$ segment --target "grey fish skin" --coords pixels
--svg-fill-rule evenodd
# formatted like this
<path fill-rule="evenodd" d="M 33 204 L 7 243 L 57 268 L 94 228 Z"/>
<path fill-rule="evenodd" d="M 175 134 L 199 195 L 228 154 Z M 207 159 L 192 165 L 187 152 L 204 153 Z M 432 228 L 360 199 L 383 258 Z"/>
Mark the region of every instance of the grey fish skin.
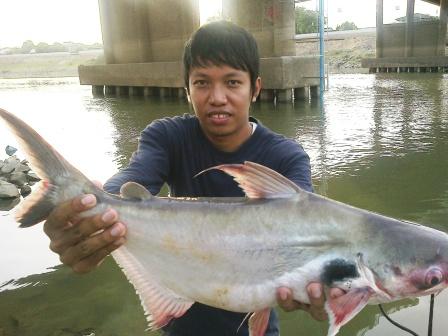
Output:
<path fill-rule="evenodd" d="M 306 287 L 309 282 L 320 281 L 329 287 L 340 287 L 348 293 L 339 298 L 327 298 L 326 309 L 330 318 L 329 336 L 333 335 L 367 304 L 392 301 L 407 297 L 419 296 L 441 291 L 448 285 L 448 234 L 429 228 L 393 219 L 347 205 L 301 190 L 290 181 L 265 167 L 247 161 L 244 165 L 225 165 L 214 167 L 234 176 L 249 198 L 201 198 L 197 199 L 157 198 L 136 183 L 128 183 L 122 187 L 123 198 L 103 192 L 71 165 L 24 122 L 5 110 L 0 109 L 0 116 L 17 137 L 33 168 L 44 181 L 23 203 L 16 215 L 22 226 L 31 226 L 45 219 L 58 204 L 84 193 L 94 193 L 99 205 L 84 215 L 99 213 L 108 208 L 114 208 L 128 228 L 127 244 L 112 254 L 136 289 L 146 313 L 151 329 L 160 328 L 174 318 L 182 316 L 195 301 L 224 309 L 240 312 L 254 312 L 249 320 L 250 335 L 263 335 L 270 308 L 276 304 L 276 289 L 281 286 L 291 287 L 296 300 L 308 303 Z"/>

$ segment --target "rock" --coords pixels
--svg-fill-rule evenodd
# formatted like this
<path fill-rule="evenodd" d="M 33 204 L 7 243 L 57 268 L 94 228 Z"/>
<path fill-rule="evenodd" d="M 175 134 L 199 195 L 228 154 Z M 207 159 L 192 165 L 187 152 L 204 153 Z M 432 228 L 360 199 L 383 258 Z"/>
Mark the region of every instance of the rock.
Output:
<path fill-rule="evenodd" d="M 20 196 L 19 191 L 17 187 L 13 184 L 8 182 L 2 181 L 0 181 L 0 199 L 15 198 Z"/>
<path fill-rule="evenodd" d="M 27 178 L 29 182 L 36 182 L 42 180 L 33 172 L 28 172 L 27 174 Z"/>
<path fill-rule="evenodd" d="M 30 194 L 32 190 L 30 186 L 28 185 L 23 185 L 20 189 L 20 194 L 24 197 L 25 197 Z"/>
<path fill-rule="evenodd" d="M 20 161 L 17 157 L 13 156 L 11 156 L 4 161 L 4 164 L 0 170 L 0 173 L 4 174 L 8 174 L 12 172 L 19 164 L 20 166 Z"/>
<path fill-rule="evenodd" d="M 7 155 L 11 156 L 17 152 L 17 148 L 13 147 L 14 146 L 7 145 L 5 149 L 5 151 Z"/>
<path fill-rule="evenodd" d="M 13 162 L 7 162 L 9 163 L 5 163 L 0 170 L 0 173 L 4 174 L 8 174 L 12 172 L 17 166 L 17 164 Z"/>
<path fill-rule="evenodd" d="M 14 171 L 10 176 L 8 181 L 20 187 L 22 186 L 28 181 L 27 176 L 24 172 L 18 172 Z"/>
<path fill-rule="evenodd" d="M 31 170 L 31 169 L 28 165 L 21 163 L 20 162 L 16 168 L 15 168 L 14 172 L 27 172 Z"/>
<path fill-rule="evenodd" d="M 0 211 L 8 211 L 12 209 L 18 204 L 20 203 L 20 197 L 15 197 L 17 198 L 0 199 Z"/>

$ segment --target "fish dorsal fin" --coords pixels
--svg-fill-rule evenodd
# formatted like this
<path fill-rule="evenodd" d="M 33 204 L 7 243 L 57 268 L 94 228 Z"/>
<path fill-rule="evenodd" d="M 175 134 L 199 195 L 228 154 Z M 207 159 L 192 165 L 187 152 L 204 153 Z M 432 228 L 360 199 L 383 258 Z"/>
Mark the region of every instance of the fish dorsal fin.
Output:
<path fill-rule="evenodd" d="M 153 196 L 145 187 L 135 182 L 126 182 L 128 183 L 123 184 L 120 189 L 120 193 L 123 198 L 131 199 L 146 200 L 151 199 Z"/>
<path fill-rule="evenodd" d="M 224 164 L 209 168 L 199 173 L 195 177 L 211 170 L 218 169 L 232 176 L 234 179 L 249 198 L 287 198 L 302 191 L 295 183 L 273 170 L 265 166 L 249 161 L 245 161 L 244 164 Z"/>
<path fill-rule="evenodd" d="M 181 317 L 192 305 L 194 301 L 187 299 L 176 294 L 169 289 L 157 283 L 150 274 L 130 252 L 124 245 L 111 253 L 113 257 L 125 274 L 130 283 L 133 285 L 140 299 L 141 304 L 144 310 L 148 324 L 150 330 L 157 330 L 168 324 L 172 319 Z"/>

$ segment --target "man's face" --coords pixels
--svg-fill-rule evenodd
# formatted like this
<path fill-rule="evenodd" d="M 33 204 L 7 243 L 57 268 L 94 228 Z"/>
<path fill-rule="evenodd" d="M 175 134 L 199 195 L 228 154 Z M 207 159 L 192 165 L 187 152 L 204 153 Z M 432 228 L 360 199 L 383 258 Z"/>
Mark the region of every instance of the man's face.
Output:
<path fill-rule="evenodd" d="M 189 77 L 190 100 L 204 132 L 209 140 L 223 150 L 233 151 L 239 147 L 251 134 L 251 129 L 248 121 L 250 105 L 254 97 L 257 97 L 260 90 L 261 83 L 259 78 L 257 79 L 254 92 L 252 93 L 249 73 L 241 70 L 238 70 L 227 65 L 216 66 L 211 65 L 206 67 L 196 67 L 191 69 Z M 219 144 L 226 144 L 225 148 Z"/>

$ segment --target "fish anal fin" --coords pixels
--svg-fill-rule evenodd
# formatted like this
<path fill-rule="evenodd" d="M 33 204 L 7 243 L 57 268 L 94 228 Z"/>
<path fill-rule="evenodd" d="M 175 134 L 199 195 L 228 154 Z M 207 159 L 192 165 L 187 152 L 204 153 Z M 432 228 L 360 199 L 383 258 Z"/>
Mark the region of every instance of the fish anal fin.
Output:
<path fill-rule="evenodd" d="M 150 330 L 157 330 L 168 324 L 174 318 L 181 317 L 191 306 L 194 302 L 186 298 L 181 297 L 169 289 L 164 287 L 153 280 L 149 273 L 127 249 L 124 245 L 112 253 L 115 260 L 122 269 L 128 279 L 134 287 L 139 297 L 147 319 Z"/>
<path fill-rule="evenodd" d="M 131 181 L 126 183 L 122 185 L 120 189 L 120 193 L 123 198 L 134 199 L 144 200 L 151 199 L 153 196 L 145 187 L 140 184 Z"/>
<path fill-rule="evenodd" d="M 361 288 L 356 288 L 351 290 L 345 294 L 336 298 L 331 298 L 328 294 L 327 297 L 330 297 L 325 304 L 325 309 L 329 317 L 329 325 L 330 325 L 327 336 L 333 336 L 337 334 L 340 328 L 348 322 L 366 306 L 370 298 L 374 293 L 373 289 L 369 287 L 365 287 Z"/>
<path fill-rule="evenodd" d="M 233 177 L 240 187 L 245 193 L 248 198 L 288 198 L 300 192 L 302 190 L 293 182 L 277 172 L 267 167 L 247 160 L 244 164 L 225 164 L 209 168 L 197 174 L 195 177 L 208 171 L 216 169 L 224 172 Z"/>
<path fill-rule="evenodd" d="M 271 309 L 272 308 L 267 308 L 262 310 L 254 312 L 249 319 L 248 326 L 249 324 L 249 335 L 252 336 L 264 336 L 266 332 L 268 326 Z"/>
<path fill-rule="evenodd" d="M 33 192 L 20 204 L 18 210 L 16 210 L 15 215 L 17 222 L 21 223 L 20 227 L 22 228 L 29 227 L 38 223 L 46 219 L 55 206 L 53 202 L 53 198 L 52 194 L 56 192 L 57 188 L 56 186 L 44 181 L 40 181 Z"/>

